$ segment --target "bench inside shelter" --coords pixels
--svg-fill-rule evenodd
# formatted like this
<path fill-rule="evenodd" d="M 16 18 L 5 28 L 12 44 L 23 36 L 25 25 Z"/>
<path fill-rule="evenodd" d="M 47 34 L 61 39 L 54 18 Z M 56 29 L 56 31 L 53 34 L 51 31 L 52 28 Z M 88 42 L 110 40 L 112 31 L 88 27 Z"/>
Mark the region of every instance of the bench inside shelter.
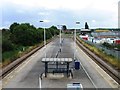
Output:
<path fill-rule="evenodd" d="M 72 72 L 70 66 L 71 61 L 72 63 L 72 58 L 42 58 L 42 61 L 45 65 L 45 77 L 47 77 L 47 73 L 54 73 L 52 74 L 57 73 L 66 73 L 68 77 L 70 74 L 70 72 L 73 77 Z"/>

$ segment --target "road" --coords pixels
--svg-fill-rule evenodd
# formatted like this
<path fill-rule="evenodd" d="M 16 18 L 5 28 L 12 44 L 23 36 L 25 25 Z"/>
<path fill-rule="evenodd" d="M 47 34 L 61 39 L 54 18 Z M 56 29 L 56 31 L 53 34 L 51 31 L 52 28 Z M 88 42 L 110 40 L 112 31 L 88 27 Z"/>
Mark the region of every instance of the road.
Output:
<path fill-rule="evenodd" d="M 76 49 L 77 49 L 76 53 L 76 57 L 81 63 L 81 69 L 79 70 L 75 70 L 73 74 L 73 79 L 67 78 L 64 77 L 64 78 L 56 80 L 57 79 L 49 79 L 45 78 L 41 81 L 42 83 L 42 88 L 66 88 L 66 87 L 68 83 L 79 82 L 83 85 L 84 88 L 116 88 L 118 87 L 115 81 L 107 74 L 95 63 L 94 63 L 90 57 L 88 57 L 77 45 Z M 12 72 L 4 78 L 2 82 L 3 84 L 3 88 L 39 88 L 39 75 L 44 72 L 44 63 L 41 62 L 42 58 L 45 57 L 45 50 L 46 52 L 46 57 L 51 58 L 57 57 L 56 56 L 57 51 L 58 53 L 59 47 L 59 38 L 56 38 L 55 40 L 51 42 L 44 48 L 44 47 L 38 51 L 30 57 Z M 64 38 L 62 46 L 62 51 L 58 55 L 59 58 L 73 58 L 74 52 L 74 47 L 73 40 L 70 38 Z"/>

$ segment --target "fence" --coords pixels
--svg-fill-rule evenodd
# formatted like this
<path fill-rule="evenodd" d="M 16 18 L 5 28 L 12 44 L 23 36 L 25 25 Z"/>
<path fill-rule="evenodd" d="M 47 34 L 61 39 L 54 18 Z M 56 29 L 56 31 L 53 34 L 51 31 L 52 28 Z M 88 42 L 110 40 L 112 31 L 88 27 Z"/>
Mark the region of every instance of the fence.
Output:
<path fill-rule="evenodd" d="M 111 49 L 109 49 L 99 44 L 93 43 L 89 41 L 85 40 L 81 39 L 88 44 L 89 44 L 96 47 L 97 48 L 101 50 L 107 54 L 115 57 L 119 60 L 120 60 L 120 51 L 115 50 Z"/>

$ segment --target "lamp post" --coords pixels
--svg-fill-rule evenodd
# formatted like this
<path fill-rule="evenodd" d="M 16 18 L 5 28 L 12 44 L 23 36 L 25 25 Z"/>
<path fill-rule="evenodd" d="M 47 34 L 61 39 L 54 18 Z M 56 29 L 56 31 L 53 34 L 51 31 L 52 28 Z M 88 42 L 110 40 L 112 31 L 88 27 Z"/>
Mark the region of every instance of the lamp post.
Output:
<path fill-rule="evenodd" d="M 45 59 L 46 57 L 46 31 L 44 26 L 44 41 L 45 53 Z M 42 23 L 45 21 L 40 21 Z"/>
<path fill-rule="evenodd" d="M 59 50 L 61 53 L 61 47 L 62 49 L 61 45 L 62 47 L 61 40 L 61 26 L 63 25 L 57 25 L 60 29 L 60 50 Z"/>
<path fill-rule="evenodd" d="M 60 46 L 61 44 L 61 26 L 63 25 L 57 25 L 60 29 Z"/>
<path fill-rule="evenodd" d="M 60 53 L 61 51 L 62 46 L 61 37 L 61 26 L 64 26 L 62 25 L 57 25 L 60 29 Z"/>
<path fill-rule="evenodd" d="M 74 31 L 74 61 L 76 58 L 75 59 L 76 52 L 76 28 Z M 76 25 L 80 24 L 79 20 L 78 22 L 77 20 Z"/>

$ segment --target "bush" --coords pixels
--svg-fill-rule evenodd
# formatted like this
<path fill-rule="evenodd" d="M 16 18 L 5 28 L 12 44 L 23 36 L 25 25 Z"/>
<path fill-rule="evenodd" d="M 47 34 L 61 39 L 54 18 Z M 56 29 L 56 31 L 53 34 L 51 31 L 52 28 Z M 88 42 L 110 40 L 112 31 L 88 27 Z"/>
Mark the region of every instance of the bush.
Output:
<path fill-rule="evenodd" d="M 38 38 L 36 41 L 36 38 L 37 34 L 36 36 L 37 32 L 36 29 L 32 26 L 26 23 L 25 24 L 17 25 L 12 32 L 11 38 L 13 41 L 13 43 L 22 45 L 26 46 L 31 45 L 33 45 L 37 42 Z"/>
<path fill-rule="evenodd" d="M 3 66 L 8 64 L 15 60 L 16 59 L 29 52 L 41 42 L 43 41 L 44 37 L 44 30 L 45 29 L 41 28 L 36 29 L 33 25 L 31 25 L 28 23 L 24 23 L 20 24 L 16 23 L 13 23 L 10 27 L 10 29 L 2 29 L 2 51 L 3 49 L 2 58 Z M 51 36 L 57 35 L 59 34 L 59 30 L 54 26 L 51 27 L 47 29 L 46 30 L 46 39 L 49 39 L 53 37 Z M 28 48 L 31 47 L 33 48 Z M 0 38 L 1 40 L 1 36 Z"/>
<path fill-rule="evenodd" d="M 4 39 L 2 43 L 2 52 L 9 51 L 14 49 L 14 46 L 10 40 Z"/>
<path fill-rule="evenodd" d="M 108 48 L 112 48 L 112 46 L 108 43 L 104 42 L 102 45 Z"/>

